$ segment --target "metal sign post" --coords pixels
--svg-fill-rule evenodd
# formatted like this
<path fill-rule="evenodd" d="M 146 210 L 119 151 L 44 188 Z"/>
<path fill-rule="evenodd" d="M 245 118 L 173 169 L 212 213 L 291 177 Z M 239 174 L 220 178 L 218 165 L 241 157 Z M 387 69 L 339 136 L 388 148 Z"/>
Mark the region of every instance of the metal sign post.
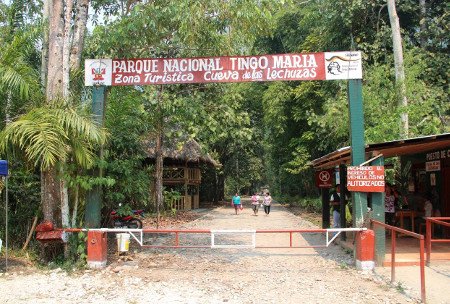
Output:
<path fill-rule="evenodd" d="M 91 189 L 86 192 L 86 203 L 85 222 L 87 227 L 92 228 L 96 228 L 101 226 L 101 219 L 102 197 L 102 186 L 96 185 Z M 92 108 L 94 116 L 94 120 L 98 125 L 103 126 L 104 117 L 105 97 L 105 86 L 94 86 L 93 89 L 93 101 Z M 103 177 L 103 172 L 99 169 L 94 169 L 93 175 L 97 177 Z M 100 157 L 102 157 L 102 147 L 100 150 Z"/>
<path fill-rule="evenodd" d="M 4 176 L 5 178 L 5 230 L 5 272 L 7 272 L 8 264 L 8 162 L 5 160 L 0 160 L 0 176 Z"/>
<path fill-rule="evenodd" d="M 365 161 L 364 127 L 363 103 L 362 98 L 362 79 L 350 79 L 348 82 L 348 93 L 349 103 L 350 121 L 351 149 L 352 166 L 358 166 Z M 363 227 L 364 218 L 367 212 L 367 193 L 361 192 L 352 192 L 353 214 L 353 227 Z"/>

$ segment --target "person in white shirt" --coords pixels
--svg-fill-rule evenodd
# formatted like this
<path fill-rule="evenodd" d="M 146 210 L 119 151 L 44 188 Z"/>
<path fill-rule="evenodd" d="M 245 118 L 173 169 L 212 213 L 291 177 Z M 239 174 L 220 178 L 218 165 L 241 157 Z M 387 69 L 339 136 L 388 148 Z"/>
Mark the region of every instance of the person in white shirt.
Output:
<path fill-rule="evenodd" d="M 253 196 L 251 198 L 252 209 L 254 213 L 255 217 L 257 215 L 259 207 L 259 204 L 260 196 L 255 192 Z"/>
<path fill-rule="evenodd" d="M 264 210 L 267 216 L 268 214 L 269 216 L 271 204 L 272 200 L 272 197 L 271 197 L 269 192 L 267 192 L 264 197 L 263 200 Z"/>
<path fill-rule="evenodd" d="M 425 223 L 426 222 L 425 218 L 428 217 L 432 217 L 433 215 L 433 206 L 431 202 L 431 196 L 432 195 L 428 194 L 425 196 L 425 200 L 423 203 L 423 211 L 419 211 L 418 213 L 419 215 L 420 216 L 416 217 L 415 224 L 416 231 L 420 231 L 420 225 Z"/>

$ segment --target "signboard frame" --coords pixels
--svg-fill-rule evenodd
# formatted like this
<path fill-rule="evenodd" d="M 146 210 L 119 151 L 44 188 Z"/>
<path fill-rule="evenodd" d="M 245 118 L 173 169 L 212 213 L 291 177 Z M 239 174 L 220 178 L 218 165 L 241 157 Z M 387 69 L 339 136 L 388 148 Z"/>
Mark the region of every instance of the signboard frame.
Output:
<path fill-rule="evenodd" d="M 351 192 L 385 192 L 385 171 L 384 166 L 347 166 L 347 189 Z"/>
<path fill-rule="evenodd" d="M 143 58 L 121 59 L 86 59 L 85 64 L 85 86 L 122 86 L 190 83 L 218 83 L 241 82 L 276 81 L 329 80 L 356 79 L 362 79 L 362 57 L 360 51 L 300 53 L 243 56 L 198 57 L 184 58 Z"/>
<path fill-rule="evenodd" d="M 333 186 L 333 176 L 334 170 L 332 169 L 328 169 L 330 170 L 326 170 L 316 171 L 315 174 L 316 187 L 321 188 L 332 188 Z"/>

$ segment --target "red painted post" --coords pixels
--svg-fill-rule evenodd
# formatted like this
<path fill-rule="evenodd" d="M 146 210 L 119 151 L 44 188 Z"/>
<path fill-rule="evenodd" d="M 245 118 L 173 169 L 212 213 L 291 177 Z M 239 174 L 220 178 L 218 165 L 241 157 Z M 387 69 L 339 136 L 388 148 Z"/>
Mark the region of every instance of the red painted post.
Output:
<path fill-rule="evenodd" d="M 288 233 L 290 233 L 290 247 L 292 247 L 293 243 L 293 235 L 292 231 Z"/>
<path fill-rule="evenodd" d="M 430 265 L 431 255 L 431 244 L 432 232 L 431 234 L 432 228 L 432 223 L 427 217 L 426 219 L 426 240 L 425 238 L 426 244 L 426 253 L 427 251 L 426 257 L 426 261 L 428 267 Z"/>
<path fill-rule="evenodd" d="M 395 282 L 395 258 L 396 240 L 396 234 L 395 230 L 391 230 L 391 269 L 391 283 Z"/>
<path fill-rule="evenodd" d="M 179 244 L 179 232 L 177 232 L 179 231 L 175 232 L 175 246 L 177 246 L 178 248 Z"/>
<path fill-rule="evenodd" d="M 424 250 L 424 240 L 423 236 L 420 240 L 420 265 L 421 285 L 421 299 L 423 303 L 426 303 L 426 298 L 425 279 L 425 269 Z"/>
<path fill-rule="evenodd" d="M 88 231 L 87 248 L 87 263 L 90 268 L 101 268 L 106 267 L 107 261 L 107 233 L 99 231 Z"/>
<path fill-rule="evenodd" d="M 363 270 L 372 270 L 375 265 L 374 260 L 374 256 L 375 234 L 373 230 L 367 230 L 365 231 L 360 231 L 356 234 L 355 239 L 356 243 L 355 247 L 356 251 L 356 268 Z"/>

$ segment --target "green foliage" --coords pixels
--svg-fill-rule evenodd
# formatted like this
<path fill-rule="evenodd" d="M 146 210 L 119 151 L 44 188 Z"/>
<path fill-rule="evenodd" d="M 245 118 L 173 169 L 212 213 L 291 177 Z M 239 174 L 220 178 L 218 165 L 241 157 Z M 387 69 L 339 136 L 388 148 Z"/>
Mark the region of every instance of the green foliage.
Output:
<path fill-rule="evenodd" d="M 40 216 L 40 187 L 39 174 L 31 169 L 27 169 L 19 160 L 10 159 L 10 170 L 11 174 L 8 179 L 9 221 L 8 221 L 10 248 L 21 248 L 25 242 L 33 221 L 34 216 Z M 5 216 L 0 216 L 0 238 L 5 240 L 5 230 L 2 228 L 5 227 Z M 5 205 L 3 202 L 0 206 L 0 214 L 5 215 Z M 2 197 L 4 197 L 4 191 L 1 190 Z"/>
<path fill-rule="evenodd" d="M 106 138 L 106 132 L 100 128 L 84 113 L 63 105 L 55 104 L 38 108 L 34 108 L 17 120 L 7 125 L 4 130 L 0 133 L 0 149 L 3 153 L 7 152 L 14 153 L 13 147 L 16 147 L 23 151 L 27 160 L 36 166 L 44 170 L 56 165 L 57 162 L 65 162 L 72 156 L 77 164 L 85 168 L 89 168 L 94 163 L 94 155 L 93 150 L 96 145 L 104 143 Z"/>
<path fill-rule="evenodd" d="M 400 113 L 407 111 L 409 115 L 411 137 L 448 132 L 449 111 L 448 106 L 448 72 L 441 70 L 447 66 L 448 58 L 447 47 L 440 43 L 440 38 L 448 42 L 448 37 L 443 38 L 438 30 L 431 33 L 429 26 L 433 27 L 438 23 L 441 30 L 447 27 L 441 23 L 448 18 L 443 1 L 437 1 L 433 7 L 428 9 L 426 18 L 421 20 L 420 7 L 413 1 L 405 1 L 397 4 L 405 45 L 404 51 L 407 89 L 409 104 L 407 109 L 400 108 L 397 104 L 398 97 L 395 82 L 391 32 L 387 10 L 384 1 L 316 1 L 302 4 L 280 14 L 274 33 L 271 37 L 261 37 L 255 47 L 259 52 L 280 53 L 309 51 L 313 52 L 352 49 L 363 50 L 364 77 L 363 96 L 364 101 L 365 141 L 370 143 L 399 139 Z M 266 171 L 271 188 L 284 193 L 316 194 L 316 190 L 312 184 L 313 176 L 309 166 L 310 160 L 350 144 L 347 92 L 346 82 L 331 82 L 269 83 L 264 91 L 264 155 Z M 421 44 L 420 35 L 426 35 L 426 48 Z M 425 33 L 421 32 L 420 25 L 425 21 L 427 25 Z"/>
<path fill-rule="evenodd" d="M 132 209 L 131 206 L 127 203 L 125 204 L 119 204 L 119 207 L 116 211 L 118 215 L 122 217 L 127 216 L 133 215 Z"/>
<path fill-rule="evenodd" d="M 109 209 L 113 209 L 120 203 L 126 202 L 131 204 L 134 208 L 147 205 L 150 199 L 150 195 L 149 191 L 150 185 L 151 168 L 143 165 L 146 157 L 145 148 L 142 142 L 149 129 L 148 114 L 144 109 L 142 102 L 139 97 L 140 92 L 136 90 L 130 91 L 120 88 L 114 88 L 109 95 L 109 102 L 106 111 L 106 119 L 105 123 L 110 133 L 110 139 L 104 150 L 104 162 L 98 165 L 104 170 L 104 176 L 110 181 L 109 186 L 104 192 L 106 201 L 105 204 Z"/>
<path fill-rule="evenodd" d="M 50 268 L 60 267 L 64 270 L 70 273 L 76 269 L 82 269 L 86 267 L 87 259 L 87 234 L 83 232 L 77 233 L 71 233 L 68 240 L 67 247 L 67 255 L 65 258 L 62 254 L 56 258 L 55 262 L 50 264 Z"/>
<path fill-rule="evenodd" d="M 307 212 L 312 212 L 321 213 L 322 209 L 322 205 L 321 198 L 319 197 L 308 197 L 292 196 L 294 197 L 288 196 L 284 196 L 280 198 L 280 201 L 287 203 L 292 206 L 300 207 L 302 209 Z"/>
<path fill-rule="evenodd" d="M 164 200 L 164 205 L 167 207 L 165 208 L 169 210 L 173 213 L 171 214 L 176 214 L 176 211 L 175 202 L 181 198 L 182 197 L 181 193 L 172 189 L 168 190 L 164 190 L 163 192 Z"/>
<path fill-rule="evenodd" d="M 110 136 L 106 143 L 103 130 L 95 129 L 87 113 L 66 105 L 41 107 L 43 99 L 39 78 L 41 34 L 41 2 L 15 0 L 0 4 L 0 113 L 3 129 L 1 135 L 2 156 L 14 163 L 14 172 L 10 180 L 13 231 L 18 243 L 22 242 L 32 218 L 39 208 L 39 168 L 47 168 L 57 163 L 64 166 L 64 179 L 72 190 L 79 190 L 81 210 L 83 193 L 94 185 L 104 185 L 105 208 L 112 208 L 125 201 L 130 207 L 145 206 L 151 201 L 150 187 L 153 168 L 149 165 L 145 143 L 152 135 L 162 132 L 165 142 L 171 141 L 180 146 L 191 137 L 197 140 L 223 164 L 213 178 L 218 191 L 250 193 L 267 184 L 274 193 L 289 197 L 315 197 L 318 191 L 313 184 L 313 172 L 309 165 L 310 160 L 350 144 L 347 86 L 345 81 L 313 82 L 286 82 L 223 84 L 192 84 L 138 87 L 114 87 L 108 90 L 106 107 L 105 124 Z M 427 7 L 426 15 L 422 17 L 417 0 L 396 1 L 403 37 L 407 95 L 410 103 L 406 109 L 398 107 L 393 63 L 391 30 L 385 0 L 294 1 L 258 0 L 166 1 L 130 2 L 125 6 L 115 0 L 92 1 L 95 11 L 105 16 L 103 25 L 97 24 L 88 36 L 84 55 L 88 58 L 121 58 L 182 57 L 352 50 L 363 50 L 364 78 L 363 94 L 364 102 L 365 142 L 374 143 L 399 138 L 399 115 L 406 110 L 409 115 L 411 136 L 417 136 L 449 132 L 450 110 L 448 100 L 448 28 L 449 14 L 447 1 L 437 0 Z M 89 104 L 90 94 L 82 85 L 82 70 L 71 73 L 72 96 Z M 315 210 L 320 206 L 317 200 L 304 198 L 297 201 L 305 208 Z M 103 173 L 102 177 L 92 177 L 82 168 L 97 167 Z M 390 179 L 397 175 L 401 165 L 394 159 Z M 104 144 L 103 160 L 97 160 L 94 150 Z"/>

